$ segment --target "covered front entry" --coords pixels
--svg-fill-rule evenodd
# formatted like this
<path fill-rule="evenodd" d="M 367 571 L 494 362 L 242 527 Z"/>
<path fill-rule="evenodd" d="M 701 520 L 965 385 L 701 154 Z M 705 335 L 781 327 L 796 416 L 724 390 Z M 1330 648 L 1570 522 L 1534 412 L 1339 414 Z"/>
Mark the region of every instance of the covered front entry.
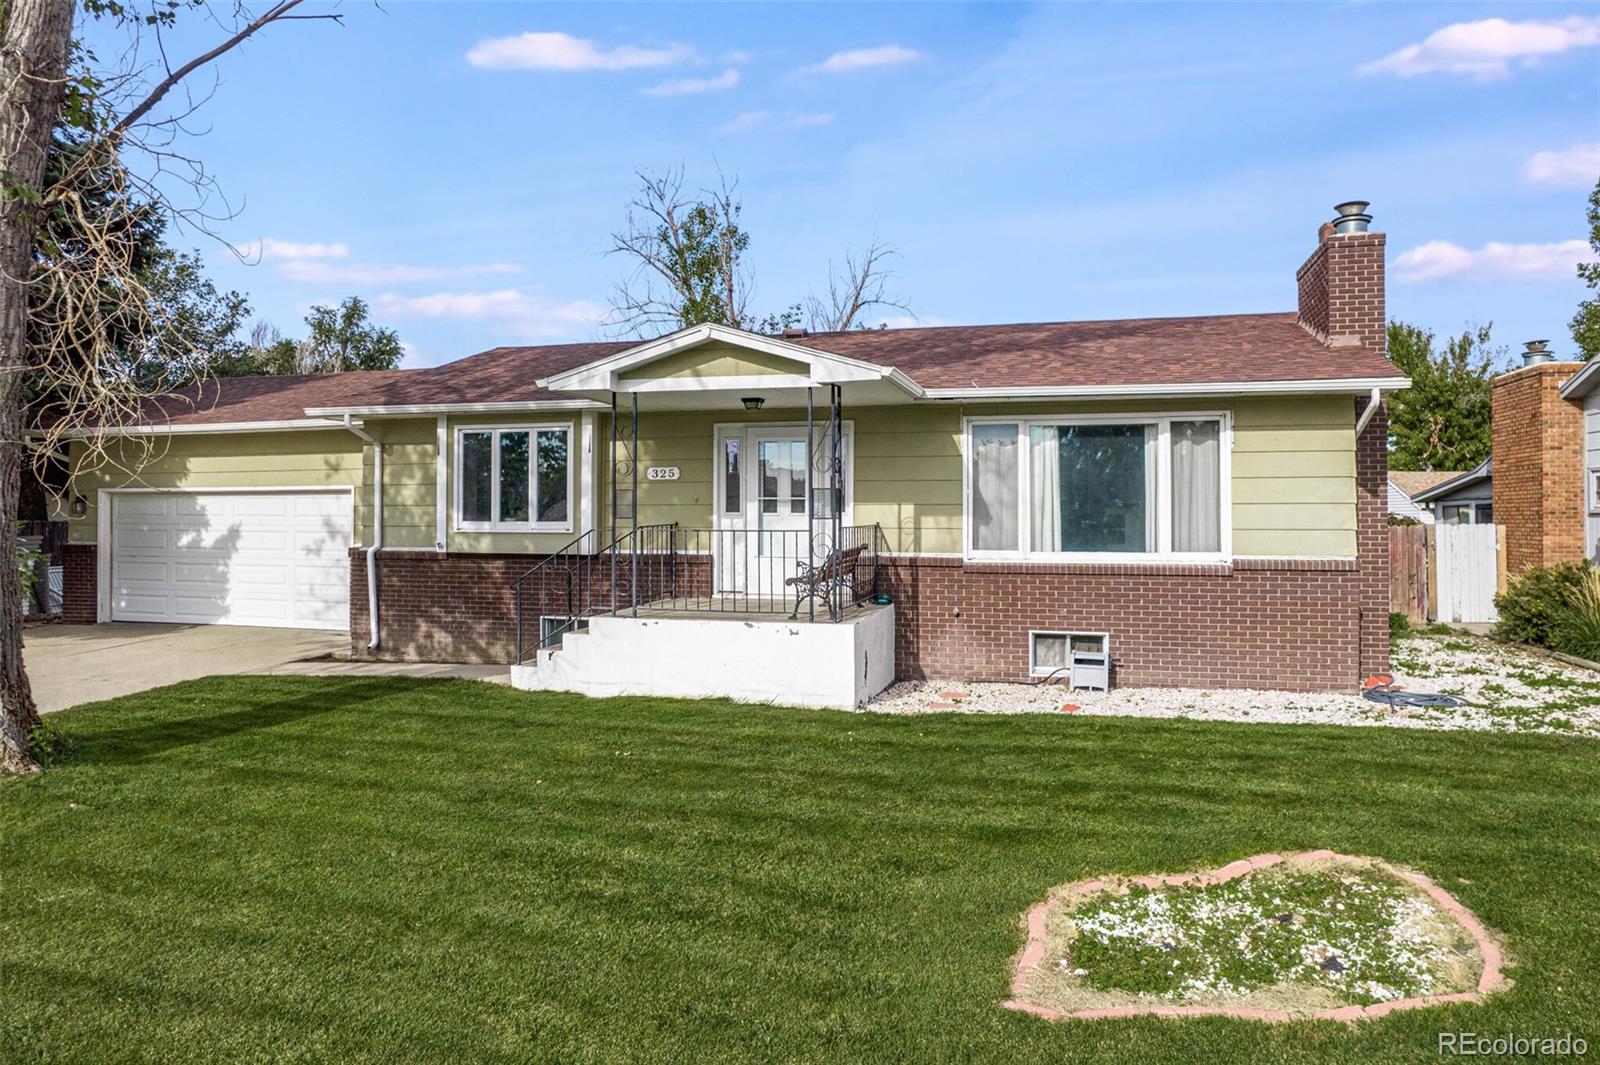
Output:
<path fill-rule="evenodd" d="M 743 424 L 716 427 L 716 495 L 711 543 L 715 592 L 765 600 L 785 598 L 787 580 L 794 576 L 802 562 L 810 566 L 826 556 L 837 539 L 832 533 L 835 511 L 844 525 L 850 525 L 851 489 L 851 425 L 840 424 L 836 448 L 831 420 L 812 425 L 809 443 L 806 424 Z M 833 491 L 835 462 L 838 467 L 837 492 Z"/>

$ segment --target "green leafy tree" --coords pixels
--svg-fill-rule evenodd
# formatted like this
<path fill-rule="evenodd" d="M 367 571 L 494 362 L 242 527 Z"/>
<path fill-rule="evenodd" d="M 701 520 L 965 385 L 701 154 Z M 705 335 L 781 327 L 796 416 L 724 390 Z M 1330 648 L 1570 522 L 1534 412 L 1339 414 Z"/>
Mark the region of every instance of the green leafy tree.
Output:
<path fill-rule="evenodd" d="M 1569 325 L 1582 360 L 1587 361 L 1600 354 L 1600 291 L 1581 302 Z M 1600 290 L 1600 181 L 1598 180 L 1588 199 L 1587 218 L 1589 226 L 1589 242 L 1597 257 L 1597 261 L 1577 264 L 1577 274 L 1591 290 Z"/>
<path fill-rule="evenodd" d="M 367 303 L 354 295 L 344 300 L 337 309 L 324 306 L 314 306 L 305 320 L 309 333 L 303 345 L 302 372 L 335 373 L 356 370 L 392 370 L 398 368 L 403 352 L 395 330 L 378 327 L 369 321 Z"/>
<path fill-rule="evenodd" d="M 366 370 L 392 370 L 398 367 L 404 352 L 395 331 L 374 325 L 369 319 L 367 304 L 358 297 L 348 297 L 337 308 L 315 305 L 305 320 L 309 335 L 300 341 L 284 338 L 270 323 L 257 323 L 247 344 L 229 346 L 227 356 L 216 361 L 210 369 L 218 376 L 316 374 Z"/>
<path fill-rule="evenodd" d="M 1490 347 L 1490 325 L 1465 330 L 1436 350 L 1434 333 L 1400 322 L 1390 322 L 1387 329 L 1388 354 L 1398 369 L 1413 381 L 1410 387 L 1394 394 L 1389 400 L 1390 468 L 1398 470 L 1469 470 L 1488 458 L 1491 446 L 1491 379 L 1501 352 Z"/>

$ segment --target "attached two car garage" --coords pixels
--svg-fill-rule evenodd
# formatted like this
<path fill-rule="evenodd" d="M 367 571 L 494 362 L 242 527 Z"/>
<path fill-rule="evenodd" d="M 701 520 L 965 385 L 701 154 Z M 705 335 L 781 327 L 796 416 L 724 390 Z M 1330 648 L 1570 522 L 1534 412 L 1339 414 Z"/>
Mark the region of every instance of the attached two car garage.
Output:
<path fill-rule="evenodd" d="M 193 624 L 218 624 L 344 630 L 349 624 L 349 550 L 353 543 L 354 507 L 350 488 L 325 489 L 215 490 L 128 490 L 108 492 L 110 545 L 103 573 L 109 620 Z"/>

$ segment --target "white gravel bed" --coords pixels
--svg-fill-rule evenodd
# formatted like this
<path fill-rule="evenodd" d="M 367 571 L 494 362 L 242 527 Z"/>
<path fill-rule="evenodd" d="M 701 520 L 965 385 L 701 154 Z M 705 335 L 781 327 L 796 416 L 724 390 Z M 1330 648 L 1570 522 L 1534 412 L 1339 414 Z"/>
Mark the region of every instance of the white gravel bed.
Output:
<path fill-rule="evenodd" d="M 916 681 L 895 683 L 863 708 L 868 712 L 907 714 L 954 712 L 982 714 L 1062 713 L 1135 717 L 1492 731 L 1562 732 L 1600 737 L 1600 674 L 1473 636 L 1418 636 L 1395 642 L 1391 665 L 1396 685 L 1406 690 L 1454 695 L 1464 703 L 1454 708 L 1390 708 L 1353 694 L 1220 689 L 1128 688 L 1108 692 L 1070 691 L 1059 685 Z"/>

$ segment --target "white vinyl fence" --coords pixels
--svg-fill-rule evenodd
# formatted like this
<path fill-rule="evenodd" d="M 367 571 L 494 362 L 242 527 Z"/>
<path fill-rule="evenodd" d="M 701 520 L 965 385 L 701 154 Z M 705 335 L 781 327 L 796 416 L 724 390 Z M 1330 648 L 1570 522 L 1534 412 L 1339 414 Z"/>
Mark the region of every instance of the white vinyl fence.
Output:
<path fill-rule="evenodd" d="M 1493 603 L 1498 579 L 1498 526 L 1490 524 L 1476 525 L 1457 525 L 1437 524 L 1436 529 L 1437 602 L 1435 614 L 1438 622 L 1493 622 L 1499 619 Z"/>

